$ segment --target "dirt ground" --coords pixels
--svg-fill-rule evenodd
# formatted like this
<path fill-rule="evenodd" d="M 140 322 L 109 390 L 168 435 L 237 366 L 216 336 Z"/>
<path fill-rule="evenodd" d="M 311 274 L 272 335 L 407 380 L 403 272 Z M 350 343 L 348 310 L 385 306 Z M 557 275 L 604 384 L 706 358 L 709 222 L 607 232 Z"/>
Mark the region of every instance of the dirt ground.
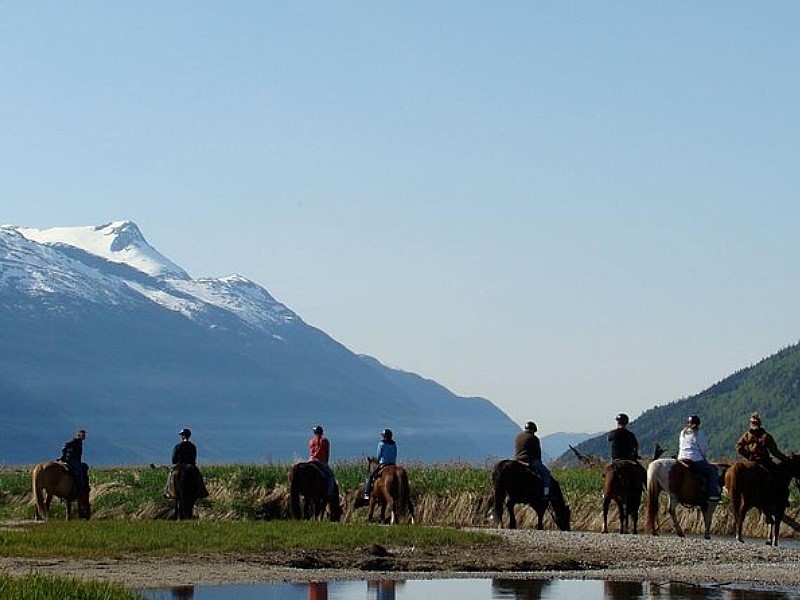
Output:
<path fill-rule="evenodd" d="M 277 552 L 258 555 L 200 555 L 177 558 L 130 557 L 121 559 L 93 560 L 0 558 L 0 570 L 15 575 L 37 572 L 101 581 L 115 581 L 132 588 L 172 587 L 256 582 L 394 578 L 475 577 L 592 579 L 730 584 L 800 591 L 800 547 L 793 541 L 775 549 L 758 539 L 741 543 L 729 538 L 705 540 L 700 537 L 679 538 L 670 534 L 657 536 L 523 530 L 514 531 L 488 529 L 484 531 L 503 537 L 501 545 L 474 546 L 468 549 L 427 550 L 414 548 L 384 548 L 376 546 L 348 551 L 319 552 L 313 551 Z"/>

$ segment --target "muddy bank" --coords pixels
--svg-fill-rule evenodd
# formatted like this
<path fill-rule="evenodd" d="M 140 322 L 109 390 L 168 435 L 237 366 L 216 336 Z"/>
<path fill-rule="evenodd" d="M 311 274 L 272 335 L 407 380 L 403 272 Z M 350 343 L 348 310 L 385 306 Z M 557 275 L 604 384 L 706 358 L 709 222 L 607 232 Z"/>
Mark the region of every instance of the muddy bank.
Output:
<path fill-rule="evenodd" d="M 388 576 L 394 578 L 466 577 L 575 578 L 616 580 L 702 582 L 722 584 L 737 583 L 758 586 L 800 587 L 800 547 L 771 547 L 758 540 L 741 543 L 729 538 L 706 540 L 699 537 L 678 538 L 672 535 L 644 536 L 574 532 L 486 529 L 488 533 L 503 537 L 501 545 L 480 545 L 467 549 L 424 550 L 413 548 L 382 548 L 378 546 L 347 551 L 318 552 L 314 551 L 275 552 L 258 555 L 204 555 L 176 558 L 133 557 L 109 560 L 31 559 L 1 558 L 0 567 L 4 572 L 19 575 L 33 571 L 103 581 L 116 581 L 133 588 L 160 587 L 295 580 L 369 579 Z"/>

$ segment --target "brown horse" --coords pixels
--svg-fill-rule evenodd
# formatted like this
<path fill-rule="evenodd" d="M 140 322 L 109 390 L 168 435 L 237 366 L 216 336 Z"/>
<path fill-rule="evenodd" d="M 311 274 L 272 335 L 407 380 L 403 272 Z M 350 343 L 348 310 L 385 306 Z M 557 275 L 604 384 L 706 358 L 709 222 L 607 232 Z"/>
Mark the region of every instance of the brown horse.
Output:
<path fill-rule="evenodd" d="M 533 508 L 538 517 L 537 529 L 543 529 L 543 518 L 548 505 L 552 507 L 554 520 L 558 528 L 563 531 L 569 531 L 571 512 L 564 499 L 559 483 L 551 476 L 550 500 L 543 498 L 543 487 L 541 477 L 533 472 L 527 465 L 516 460 L 506 459 L 496 464 L 492 473 L 492 481 L 494 493 L 494 500 L 492 516 L 498 527 L 502 527 L 503 507 L 505 502 L 509 515 L 509 529 L 515 529 L 517 525 L 514 509 L 515 503 L 527 504 Z"/>
<path fill-rule="evenodd" d="M 173 518 L 177 520 L 187 520 L 192 519 L 195 505 L 198 500 L 209 496 L 200 471 L 196 465 L 186 464 L 177 464 L 172 466 L 168 484 L 168 491 L 170 496 L 175 499 L 175 506 Z"/>
<path fill-rule="evenodd" d="M 386 522 L 386 513 L 389 512 L 389 523 L 394 524 L 399 522 L 399 517 L 402 513 L 406 512 L 412 525 L 415 521 L 414 508 L 412 502 L 407 472 L 403 467 L 392 465 L 383 466 L 375 478 L 370 492 L 368 520 L 373 521 L 375 506 L 380 506 L 380 523 Z M 366 457 L 368 474 L 374 472 L 379 466 L 378 458 L 373 457 Z"/>
<path fill-rule="evenodd" d="M 50 507 L 53 497 L 58 497 L 66 502 L 66 519 L 72 519 L 72 502 L 77 501 L 79 518 L 90 519 L 89 487 L 76 494 L 73 477 L 68 468 L 63 462 L 48 461 L 36 465 L 32 471 L 32 490 L 36 508 L 35 520 L 48 520 L 50 513 Z"/>
<path fill-rule="evenodd" d="M 751 508 L 757 508 L 761 510 L 769 524 L 767 544 L 778 546 L 779 529 L 789 502 L 789 489 L 792 479 L 800 481 L 800 455 L 793 453 L 786 460 L 777 464 L 771 472 L 765 467 L 753 462 L 735 463 L 725 474 L 725 484 L 730 498 L 734 519 L 735 538 L 742 542 L 742 528 L 747 511 Z"/>
<path fill-rule="evenodd" d="M 657 535 L 657 515 L 659 507 L 659 497 L 662 490 L 668 494 L 668 500 L 667 509 L 673 523 L 675 532 L 679 537 L 684 537 L 684 533 L 677 520 L 676 511 L 677 504 L 697 507 L 701 510 L 704 520 L 704 537 L 709 540 L 713 513 L 718 502 L 709 500 L 705 478 L 700 474 L 693 472 L 685 465 L 675 459 L 659 459 L 651 462 L 647 471 L 647 529 L 652 535 Z M 719 463 L 712 463 L 717 469 L 717 474 L 720 479 L 724 478 L 728 465 Z"/>
<path fill-rule="evenodd" d="M 620 533 L 628 533 L 629 521 L 632 521 L 632 534 L 638 534 L 638 514 L 641 503 L 642 494 L 646 484 L 646 470 L 638 461 L 630 460 L 616 460 L 606 466 L 604 473 L 603 503 L 602 507 L 603 521 L 603 533 L 608 533 L 608 514 L 611 501 L 615 501 L 618 509 L 620 524 Z"/>
<path fill-rule="evenodd" d="M 309 518 L 322 519 L 326 508 L 329 508 L 330 521 L 336 522 L 340 520 L 342 511 L 339 499 L 339 493 L 338 484 L 334 483 L 335 494 L 329 497 L 326 479 L 321 471 L 312 461 L 297 463 L 293 465 L 288 475 L 290 490 L 290 503 L 292 515 L 295 519 Z M 300 499 L 301 495 L 303 499 L 302 504 Z"/>

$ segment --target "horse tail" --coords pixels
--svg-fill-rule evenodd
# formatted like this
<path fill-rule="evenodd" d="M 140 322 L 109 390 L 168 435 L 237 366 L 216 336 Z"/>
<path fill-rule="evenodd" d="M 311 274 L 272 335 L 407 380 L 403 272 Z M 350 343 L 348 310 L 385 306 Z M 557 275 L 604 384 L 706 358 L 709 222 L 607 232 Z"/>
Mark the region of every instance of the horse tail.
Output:
<path fill-rule="evenodd" d="M 409 514 L 412 525 L 415 519 L 413 503 L 411 497 L 407 471 L 404 469 L 401 471 L 399 497 L 399 501 L 401 508 Z"/>
<path fill-rule="evenodd" d="M 742 489 L 738 481 L 738 469 L 730 468 L 726 472 L 724 481 L 727 488 L 729 497 L 731 510 L 734 518 L 734 535 L 738 535 L 738 529 L 739 511 L 743 501 L 742 498 Z"/>
<path fill-rule="evenodd" d="M 298 519 L 302 519 L 302 514 L 300 502 L 300 477 L 298 477 L 299 470 L 296 465 L 290 472 L 289 476 L 290 484 L 290 507 L 293 518 Z"/>
<path fill-rule="evenodd" d="M 647 470 L 647 479 L 646 490 L 647 494 L 646 513 L 646 525 L 648 533 L 655 534 L 656 528 L 657 517 L 659 506 L 660 485 L 658 471 L 660 464 L 658 461 L 653 461 L 649 466 Z"/>
<path fill-rule="evenodd" d="M 46 517 L 46 509 L 44 497 L 43 468 L 41 464 L 37 464 L 32 471 L 32 493 L 35 503 L 36 511 L 35 520 L 44 520 Z"/>
<path fill-rule="evenodd" d="M 506 487 L 503 475 L 503 462 L 496 464 L 492 474 L 492 479 L 494 494 L 494 499 L 492 513 L 492 517 L 498 527 L 502 527 L 503 508 L 506 496 Z"/>
<path fill-rule="evenodd" d="M 570 531 L 571 527 L 570 521 L 571 519 L 571 512 L 570 508 L 567 504 L 561 487 L 559 483 L 556 479 L 551 477 L 551 493 L 550 500 L 556 519 L 556 523 L 560 530 L 565 531 Z"/>

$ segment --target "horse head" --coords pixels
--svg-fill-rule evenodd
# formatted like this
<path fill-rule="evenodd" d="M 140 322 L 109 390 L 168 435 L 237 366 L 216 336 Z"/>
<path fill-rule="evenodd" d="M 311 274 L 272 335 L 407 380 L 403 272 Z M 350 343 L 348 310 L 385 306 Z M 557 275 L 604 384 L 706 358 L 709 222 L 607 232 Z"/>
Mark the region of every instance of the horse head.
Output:
<path fill-rule="evenodd" d="M 560 531 L 570 531 L 571 510 L 569 506 L 565 504 L 558 507 L 554 507 L 554 520 Z"/>
<path fill-rule="evenodd" d="M 800 488 L 800 454 L 792 452 L 782 464 L 784 464 L 791 478 L 793 478 Z"/>

